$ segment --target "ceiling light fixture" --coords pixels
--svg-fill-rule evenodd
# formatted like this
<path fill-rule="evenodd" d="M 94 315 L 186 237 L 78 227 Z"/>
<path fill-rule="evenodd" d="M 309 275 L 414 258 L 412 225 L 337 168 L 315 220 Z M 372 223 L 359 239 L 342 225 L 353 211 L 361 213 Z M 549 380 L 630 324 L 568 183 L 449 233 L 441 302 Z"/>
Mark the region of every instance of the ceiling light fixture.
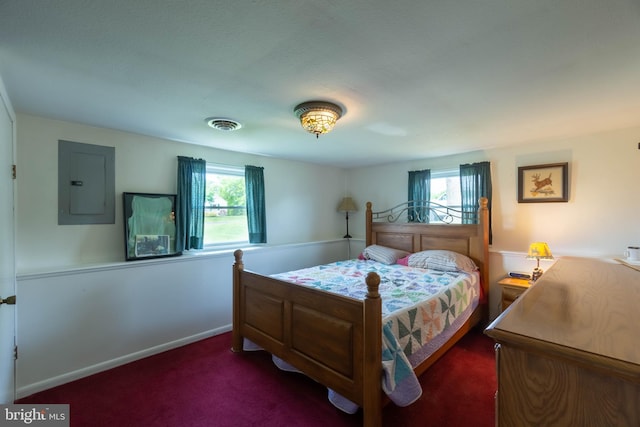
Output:
<path fill-rule="evenodd" d="M 234 120 L 223 118 L 210 117 L 205 119 L 205 122 L 211 127 L 218 130 L 225 131 L 233 131 L 241 128 L 242 126 L 240 123 Z"/>
<path fill-rule="evenodd" d="M 294 108 L 294 112 L 299 119 L 303 128 L 307 131 L 316 135 L 317 139 L 320 134 L 324 134 L 330 132 L 333 128 L 336 122 L 342 115 L 342 108 L 335 104 L 323 101 L 310 101 L 299 104 Z"/>

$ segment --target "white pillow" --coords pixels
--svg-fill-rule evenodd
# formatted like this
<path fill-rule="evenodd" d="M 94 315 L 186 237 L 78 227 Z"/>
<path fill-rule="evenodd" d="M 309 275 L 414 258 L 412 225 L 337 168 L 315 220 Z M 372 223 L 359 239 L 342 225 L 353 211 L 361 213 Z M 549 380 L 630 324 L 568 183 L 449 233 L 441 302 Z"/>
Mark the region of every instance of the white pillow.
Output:
<path fill-rule="evenodd" d="M 379 245 L 369 245 L 363 252 L 363 256 L 365 259 L 372 260 L 382 263 L 390 265 L 396 263 L 398 259 L 409 255 L 409 252 L 401 250 L 391 248 Z"/>
<path fill-rule="evenodd" d="M 408 258 L 408 266 L 412 267 L 444 271 L 459 271 L 472 272 L 478 270 L 474 262 L 468 257 L 462 254 L 456 252 L 445 250 L 427 250 L 411 254 Z"/>

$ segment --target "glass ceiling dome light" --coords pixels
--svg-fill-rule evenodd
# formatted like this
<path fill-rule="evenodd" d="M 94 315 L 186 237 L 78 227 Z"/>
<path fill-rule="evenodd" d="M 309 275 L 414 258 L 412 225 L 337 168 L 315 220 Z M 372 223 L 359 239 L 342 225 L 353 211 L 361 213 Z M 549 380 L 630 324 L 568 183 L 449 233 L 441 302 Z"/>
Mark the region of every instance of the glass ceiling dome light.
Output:
<path fill-rule="evenodd" d="M 323 101 L 310 101 L 299 104 L 294 108 L 294 112 L 299 119 L 303 128 L 307 131 L 316 135 L 317 139 L 320 134 L 324 134 L 330 132 L 333 128 L 336 122 L 342 115 L 342 108 L 335 104 Z"/>

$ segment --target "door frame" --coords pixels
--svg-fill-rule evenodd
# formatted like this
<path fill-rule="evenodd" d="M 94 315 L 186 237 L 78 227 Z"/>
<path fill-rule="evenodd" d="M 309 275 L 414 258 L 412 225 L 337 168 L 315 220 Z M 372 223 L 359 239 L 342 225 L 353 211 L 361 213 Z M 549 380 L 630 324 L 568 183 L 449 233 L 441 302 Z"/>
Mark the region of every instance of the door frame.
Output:
<path fill-rule="evenodd" d="M 7 187 L 11 192 L 11 218 L 6 225 L 4 221 L 0 226 L 8 228 L 4 231 L 11 241 L 8 245 L 11 249 L 10 259 L 1 258 L 0 268 L 7 271 L 6 283 L 0 285 L 0 297 L 5 298 L 11 295 L 16 295 L 16 262 L 15 258 L 16 236 L 16 217 L 15 213 L 16 199 L 16 179 L 11 177 L 10 170 L 4 170 L 5 166 L 9 169 L 11 165 L 16 165 L 16 143 L 17 139 L 16 124 L 16 117 L 1 76 L 0 78 L 0 115 L 6 112 L 11 129 L 10 154 L 10 165 L 3 161 L 0 173 L 0 179 L 7 179 L 11 182 Z M 17 306 L 2 304 L 0 308 L 0 315 L 3 320 L 0 325 L 0 339 L 11 340 L 9 352 L 4 351 L 0 356 L 0 377 L 4 377 L 8 380 L 0 382 L 0 404 L 14 403 L 16 396 L 16 362 L 14 350 L 17 344 L 16 314 Z M 7 143 L 0 138 L 0 145 Z M 6 147 L 2 147 L 3 153 Z M 3 198 L 7 195 L 2 193 Z M 11 335 L 9 339 L 6 334 Z M 5 280 L 4 276 L 1 280 Z M 8 324 L 4 321 L 8 320 Z"/>

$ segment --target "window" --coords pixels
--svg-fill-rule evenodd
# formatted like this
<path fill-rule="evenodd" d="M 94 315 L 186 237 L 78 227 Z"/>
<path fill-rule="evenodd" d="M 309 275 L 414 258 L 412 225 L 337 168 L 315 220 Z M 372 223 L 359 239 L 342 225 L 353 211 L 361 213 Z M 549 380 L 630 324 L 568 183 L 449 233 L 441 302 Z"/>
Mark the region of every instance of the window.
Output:
<path fill-rule="evenodd" d="M 204 246 L 248 242 L 248 231 L 246 211 L 244 168 L 216 165 L 207 163 L 204 229 Z"/>
<path fill-rule="evenodd" d="M 455 209 L 461 211 L 461 192 L 459 170 L 451 170 L 449 171 L 431 172 L 430 189 L 432 207 L 435 208 L 435 212 L 430 212 L 430 222 L 434 223 L 445 222 L 445 217 L 447 214 L 447 208 Z M 461 218 L 454 217 L 452 223 L 461 223 Z"/>

